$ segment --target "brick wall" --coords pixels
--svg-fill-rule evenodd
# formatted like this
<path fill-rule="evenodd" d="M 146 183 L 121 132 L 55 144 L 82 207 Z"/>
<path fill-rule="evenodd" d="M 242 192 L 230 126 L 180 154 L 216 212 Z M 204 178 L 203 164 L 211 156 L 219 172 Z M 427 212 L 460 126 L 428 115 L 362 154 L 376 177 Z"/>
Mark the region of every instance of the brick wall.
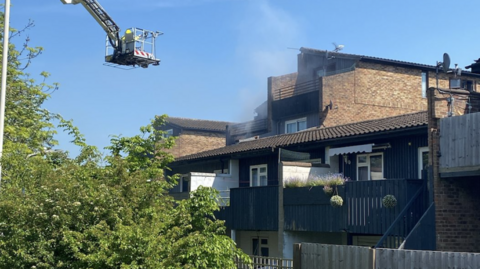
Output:
<path fill-rule="evenodd" d="M 359 62 L 356 69 L 350 72 L 329 76 L 323 78 L 323 109 L 332 101 L 333 106 L 331 110 L 324 110 L 320 117 L 325 127 L 340 125 L 355 122 L 389 117 L 426 110 L 427 108 L 427 99 L 422 97 L 422 83 L 421 70 L 369 63 Z"/>
<path fill-rule="evenodd" d="M 433 201 L 435 202 L 436 214 L 436 238 L 437 250 L 442 251 L 471 252 L 480 252 L 480 195 L 477 194 L 480 189 L 480 182 L 478 177 L 460 178 L 440 178 L 439 169 L 439 157 L 437 153 L 440 151 L 440 138 L 439 119 L 447 116 L 448 108 L 448 104 L 446 100 L 450 95 L 439 93 L 437 90 L 433 89 L 429 91 L 429 105 L 428 109 L 429 115 L 429 149 L 431 153 L 429 156 L 429 163 L 432 167 L 432 176 L 428 179 L 433 180 Z M 463 114 L 462 107 L 465 107 L 465 101 L 458 100 L 453 110 L 456 116 Z M 446 83 L 439 83 L 439 87 L 449 87 Z M 433 87 L 436 84 L 429 84 Z"/>
<path fill-rule="evenodd" d="M 220 148 L 225 146 L 225 134 L 223 133 L 204 132 L 196 131 L 187 131 L 183 130 L 178 137 L 175 142 L 175 146 L 167 152 L 173 153 L 174 157 L 179 157 L 188 155 L 212 149 Z"/>
<path fill-rule="evenodd" d="M 435 190 L 436 220 L 437 242 L 437 250 L 442 251 L 475 252 L 480 252 L 480 195 L 477 194 L 480 189 L 480 183 L 479 178 L 467 178 L 439 179 L 438 174 L 434 181 Z"/>

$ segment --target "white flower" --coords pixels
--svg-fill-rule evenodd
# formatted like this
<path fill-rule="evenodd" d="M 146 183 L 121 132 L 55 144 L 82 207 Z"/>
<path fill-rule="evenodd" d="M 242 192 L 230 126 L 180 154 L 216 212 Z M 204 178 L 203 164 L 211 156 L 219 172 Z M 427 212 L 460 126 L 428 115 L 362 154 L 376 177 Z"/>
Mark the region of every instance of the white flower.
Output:
<path fill-rule="evenodd" d="M 77 201 L 78 202 L 74 202 L 73 205 L 78 207 L 79 205 L 80 207 L 81 203 Z"/>

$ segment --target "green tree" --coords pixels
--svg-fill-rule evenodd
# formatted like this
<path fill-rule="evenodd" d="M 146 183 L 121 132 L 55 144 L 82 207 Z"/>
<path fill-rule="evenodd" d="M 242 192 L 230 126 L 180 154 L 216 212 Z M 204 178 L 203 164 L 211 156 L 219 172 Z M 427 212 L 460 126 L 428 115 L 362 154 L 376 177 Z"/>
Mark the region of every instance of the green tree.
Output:
<path fill-rule="evenodd" d="M 218 207 L 216 190 L 202 187 L 187 200 L 176 202 L 168 195 L 168 191 L 176 181 L 175 177 L 164 178 L 164 173 L 173 157 L 164 151 L 174 144 L 174 138 L 164 138 L 161 131 L 152 124 L 141 128 L 139 135 L 132 137 L 112 137 L 109 155 L 103 157 L 96 148 L 87 144 L 84 138 L 71 121 L 67 121 L 41 107 L 43 102 L 50 97 L 49 92 L 57 86 L 47 86 L 44 82 L 38 84 L 22 71 L 24 66 L 30 64 L 30 60 L 41 52 L 41 48 L 31 49 L 26 45 L 18 52 L 12 44 L 10 49 L 7 103 L 5 148 L 2 160 L 3 179 L 0 189 L 0 268 L 235 268 L 234 258 L 248 261 L 248 257 L 239 250 L 231 239 L 226 236 L 223 222 L 215 219 L 213 213 Z M 76 158 L 69 158 L 65 153 L 47 150 L 56 144 L 54 138 L 55 130 L 54 119 L 60 122 L 59 128 L 66 130 L 73 136 L 72 142 L 82 149 Z M 22 64 L 18 59 L 22 50 L 30 55 L 26 64 Z M 166 120 L 164 115 L 155 120 L 153 124 L 161 124 Z"/>

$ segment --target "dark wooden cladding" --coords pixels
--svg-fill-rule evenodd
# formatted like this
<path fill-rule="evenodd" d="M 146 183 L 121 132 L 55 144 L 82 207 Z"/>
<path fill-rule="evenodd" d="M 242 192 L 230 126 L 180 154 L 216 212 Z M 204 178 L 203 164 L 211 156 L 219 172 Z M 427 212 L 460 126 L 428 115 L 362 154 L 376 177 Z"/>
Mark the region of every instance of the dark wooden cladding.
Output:
<path fill-rule="evenodd" d="M 221 220 L 225 221 L 225 226 L 229 229 L 233 228 L 232 227 L 232 221 L 233 215 L 231 209 L 231 207 L 227 206 L 223 207 L 220 207 L 219 211 L 214 212 L 214 214 L 215 218 Z"/>
<path fill-rule="evenodd" d="M 436 236 L 435 213 L 435 205 L 436 204 L 432 203 L 418 223 L 405 240 L 405 249 L 426 250 L 436 250 Z"/>
<path fill-rule="evenodd" d="M 302 115 L 317 112 L 319 111 L 319 90 L 311 92 L 284 99 L 272 102 L 272 119 L 276 120 L 297 115 Z"/>
<path fill-rule="evenodd" d="M 314 113 L 303 115 L 298 115 L 294 117 L 281 119 L 281 120 L 274 121 L 273 127 L 272 127 L 276 134 L 284 134 L 285 132 L 285 122 L 289 120 L 294 120 L 300 118 L 304 118 L 305 116 L 307 123 L 307 128 L 310 128 L 315 127 L 320 125 L 319 114 L 317 111 L 316 113 Z"/>
<path fill-rule="evenodd" d="M 422 187 L 423 181 L 415 179 L 413 180 L 380 180 L 353 182 L 346 182 L 346 195 L 345 204 L 348 209 L 346 220 L 347 226 L 347 231 L 351 233 L 372 234 L 383 234 L 390 226 L 418 189 Z M 397 200 L 397 205 L 393 208 L 385 208 L 382 203 L 382 198 L 388 194 L 394 195 Z"/>
<path fill-rule="evenodd" d="M 251 158 L 240 159 L 239 164 L 240 169 L 239 170 L 239 187 L 250 187 L 250 166 L 254 165 L 258 165 L 267 164 L 268 182 L 268 186 L 278 186 L 278 153 L 270 153 L 272 154 Z"/>
<path fill-rule="evenodd" d="M 335 208 L 330 205 L 330 196 L 325 194 L 323 191 L 323 187 L 317 186 L 319 187 L 288 188 L 284 190 L 284 230 L 289 231 L 307 231 L 330 232 L 339 232 L 345 229 L 345 223 L 346 207 Z M 345 190 L 344 186 L 338 187 L 338 193 L 341 197 L 345 197 Z"/>
<path fill-rule="evenodd" d="M 418 173 L 419 169 L 418 152 L 419 148 L 428 146 L 428 140 L 426 132 L 425 134 L 415 135 L 404 137 L 390 137 L 392 138 L 385 137 L 384 139 L 372 141 L 372 143 L 379 144 L 388 143 L 392 146 L 386 149 L 376 150 L 372 153 L 383 153 L 384 163 L 383 169 L 384 173 L 384 178 L 398 179 L 403 178 L 415 179 L 420 177 Z M 345 173 L 345 176 L 353 180 L 357 179 L 357 154 L 348 154 L 349 163 L 345 164 L 341 158 L 340 167 Z M 370 142 L 366 141 L 365 144 Z"/>
<path fill-rule="evenodd" d="M 264 231 L 278 231 L 278 186 L 265 186 L 263 187 L 239 188 L 231 189 L 230 198 L 230 209 L 232 223 L 231 228 L 237 230 Z"/>
<path fill-rule="evenodd" d="M 344 199 L 344 205 L 340 208 L 333 208 L 330 204 L 330 197 L 324 194 L 322 187 L 318 187 L 290 188 L 284 189 L 284 229 L 287 231 L 307 231 L 330 232 L 338 232 L 344 230 L 350 233 L 367 234 L 383 234 L 390 226 L 398 215 L 403 209 L 424 182 L 421 180 L 413 179 L 411 180 L 377 180 L 371 181 L 349 182 L 338 188 L 338 194 Z M 383 207 L 382 202 L 383 197 L 388 194 L 393 194 L 397 200 L 397 205 L 393 208 L 388 209 Z"/>

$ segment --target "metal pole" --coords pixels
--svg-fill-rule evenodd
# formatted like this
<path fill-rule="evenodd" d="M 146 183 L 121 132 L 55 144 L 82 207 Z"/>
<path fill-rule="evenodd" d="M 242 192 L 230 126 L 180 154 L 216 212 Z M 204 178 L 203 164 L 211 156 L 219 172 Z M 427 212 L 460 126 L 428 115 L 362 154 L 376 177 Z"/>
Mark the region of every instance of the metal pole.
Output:
<path fill-rule="evenodd" d="M 8 60 L 9 36 L 9 31 L 10 9 L 10 0 L 5 0 L 4 23 L 3 46 L 2 70 L 1 79 L 1 83 L 0 106 L 0 160 L 2 157 L 3 150 L 4 128 L 5 109 L 6 87 L 7 78 Z M 2 168 L 0 163 L 0 185 L 2 178 Z"/>

